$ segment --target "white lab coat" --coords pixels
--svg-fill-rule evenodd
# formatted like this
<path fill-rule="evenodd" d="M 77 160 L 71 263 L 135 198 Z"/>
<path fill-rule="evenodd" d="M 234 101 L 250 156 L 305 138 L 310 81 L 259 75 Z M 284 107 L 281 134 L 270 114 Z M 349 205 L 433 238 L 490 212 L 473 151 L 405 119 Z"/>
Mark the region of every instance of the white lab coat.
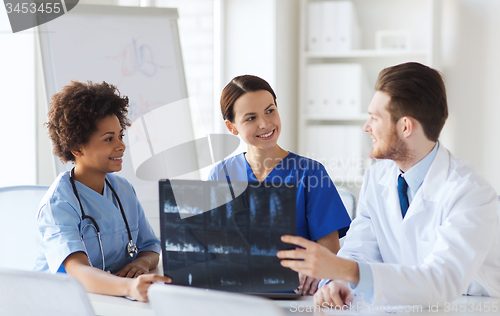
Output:
<path fill-rule="evenodd" d="M 397 189 L 398 166 L 390 160 L 377 163 L 366 172 L 360 195 L 356 218 L 352 223 L 343 247 L 338 256 L 369 263 L 372 269 L 374 286 L 373 305 L 415 305 L 442 304 L 456 300 L 462 294 L 479 295 L 500 297 L 500 232 L 497 193 L 475 170 L 471 164 L 454 158 L 441 144 L 437 154 L 421 186 L 410 205 L 405 218 L 402 218 Z"/>

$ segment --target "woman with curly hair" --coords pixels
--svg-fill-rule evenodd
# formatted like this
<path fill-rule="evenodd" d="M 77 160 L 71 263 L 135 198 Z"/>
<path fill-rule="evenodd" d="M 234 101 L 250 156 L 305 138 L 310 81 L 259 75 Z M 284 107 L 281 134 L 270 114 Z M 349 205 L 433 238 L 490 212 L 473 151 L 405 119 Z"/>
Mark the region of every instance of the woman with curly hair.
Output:
<path fill-rule="evenodd" d="M 120 95 L 115 86 L 104 83 L 98 84 L 90 82 L 82 83 L 73 81 L 52 97 L 47 126 L 54 148 L 54 153 L 64 162 L 74 162 L 74 168 L 59 175 L 42 201 L 37 218 L 40 235 L 40 248 L 35 269 L 39 271 L 66 272 L 77 278 L 89 292 L 101 294 L 132 297 L 141 301 L 147 301 L 147 288 L 155 281 L 171 282 L 169 277 L 147 274 L 159 264 L 160 243 L 147 220 L 131 184 L 123 178 L 112 173 L 122 170 L 122 158 L 126 147 L 123 141 L 124 129 L 131 124 L 127 118 L 128 97 Z"/>

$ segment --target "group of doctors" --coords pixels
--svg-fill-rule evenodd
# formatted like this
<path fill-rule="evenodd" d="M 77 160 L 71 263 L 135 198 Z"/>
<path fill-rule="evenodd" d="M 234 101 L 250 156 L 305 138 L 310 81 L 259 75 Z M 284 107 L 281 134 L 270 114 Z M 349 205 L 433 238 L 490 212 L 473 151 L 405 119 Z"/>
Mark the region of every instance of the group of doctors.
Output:
<path fill-rule="evenodd" d="M 284 242 L 300 246 L 296 249 L 277 253 L 283 266 L 298 271 L 303 294 L 315 294 L 315 304 L 347 305 L 356 294 L 369 303 L 390 305 L 450 302 L 462 294 L 494 296 L 500 297 L 500 232 L 497 193 L 468 163 L 455 159 L 437 140 L 448 115 L 444 83 L 438 71 L 418 63 L 406 63 L 382 70 L 377 80 L 374 96 L 368 108 L 370 117 L 363 128 L 373 138 L 372 157 L 385 160 L 374 165 L 366 172 L 359 199 L 356 218 L 351 222 L 335 187 L 321 163 L 284 150 L 277 143 L 282 128 L 274 91 L 265 80 L 252 75 L 237 76 L 224 88 L 221 98 L 221 112 L 228 131 L 246 141 L 248 150 L 215 165 L 208 180 L 220 180 L 295 183 L 297 188 L 297 236 L 282 236 Z M 78 278 L 89 292 L 130 297 L 143 301 L 147 301 L 147 288 L 154 282 L 171 282 L 170 278 L 148 273 L 158 265 L 160 245 L 144 215 L 133 188 L 126 180 L 113 174 L 122 167 L 124 129 L 130 124 L 126 117 L 129 98 L 120 95 L 114 86 L 106 84 L 72 82 L 52 97 L 48 126 L 55 153 L 64 162 L 74 162 L 73 170 L 60 174 L 43 199 L 38 214 L 40 245 L 36 271 L 68 272 Z M 347 233 L 344 244 L 340 249 L 339 239 Z"/>

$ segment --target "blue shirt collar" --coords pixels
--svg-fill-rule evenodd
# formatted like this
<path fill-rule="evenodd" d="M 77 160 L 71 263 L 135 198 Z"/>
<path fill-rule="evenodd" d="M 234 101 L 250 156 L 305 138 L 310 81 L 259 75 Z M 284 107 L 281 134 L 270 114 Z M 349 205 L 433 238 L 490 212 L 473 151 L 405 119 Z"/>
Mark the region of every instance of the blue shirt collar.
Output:
<path fill-rule="evenodd" d="M 429 154 L 426 156 L 414 166 L 404 173 L 400 172 L 406 181 L 408 185 L 409 189 L 407 193 L 408 193 L 409 202 L 411 203 L 412 200 L 421 186 L 426 175 L 437 153 L 439 145 L 439 142 L 436 142 L 436 144 Z"/>

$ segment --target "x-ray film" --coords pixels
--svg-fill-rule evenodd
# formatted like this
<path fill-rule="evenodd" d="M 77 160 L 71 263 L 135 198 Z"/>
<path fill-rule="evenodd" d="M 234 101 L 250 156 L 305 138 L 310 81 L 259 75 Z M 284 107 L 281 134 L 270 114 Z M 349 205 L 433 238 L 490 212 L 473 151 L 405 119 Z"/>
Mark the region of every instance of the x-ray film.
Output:
<path fill-rule="evenodd" d="M 228 189 L 228 182 L 181 180 L 161 180 L 160 185 L 160 214 L 161 236 L 164 274 L 173 278 L 173 284 L 245 293 L 284 291 L 293 291 L 299 285 L 297 273 L 281 266 L 276 254 L 279 250 L 292 249 L 292 245 L 281 242 L 280 237 L 285 234 L 296 235 L 296 187 L 290 184 L 277 185 L 266 183 L 245 183 L 232 182 Z M 201 211 L 200 205 L 209 203 L 219 206 L 207 211 Z M 230 201 L 221 205 L 220 200 Z M 241 194 L 235 195 L 235 191 Z"/>

